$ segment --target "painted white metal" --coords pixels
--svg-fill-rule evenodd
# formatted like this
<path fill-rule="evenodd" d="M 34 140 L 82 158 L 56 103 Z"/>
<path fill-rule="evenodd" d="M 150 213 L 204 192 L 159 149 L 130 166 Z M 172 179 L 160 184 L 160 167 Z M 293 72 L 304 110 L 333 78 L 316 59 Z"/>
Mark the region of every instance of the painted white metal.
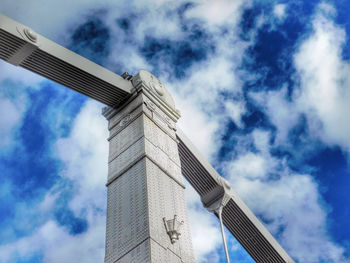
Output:
<path fill-rule="evenodd" d="M 185 177 L 200 195 L 205 206 L 208 194 L 212 200 L 219 200 L 218 204 L 221 203 L 220 199 L 229 197 L 229 201 L 225 200 L 225 204 L 222 211 L 223 215 L 223 223 L 242 245 L 253 258 L 257 262 L 278 262 L 291 263 L 295 262 L 291 258 L 273 237 L 270 233 L 256 217 L 246 205 L 232 189 L 224 178 L 223 179 L 179 128 L 176 133 L 179 140 L 179 150 L 181 162 L 182 172 Z M 218 207 L 214 205 L 211 209 L 213 211 Z M 215 202 L 207 202 L 213 204 Z"/>
<path fill-rule="evenodd" d="M 222 213 L 223 208 L 221 205 L 219 209 L 217 212 L 219 218 L 221 231 L 222 235 L 222 236 L 224 247 L 227 263 L 230 263 L 230 259 L 228 251 L 227 244 L 225 236 L 224 228 L 223 224 Z"/>
<path fill-rule="evenodd" d="M 25 26 L 1 14 L 0 15 L 0 58 L 17 66 L 23 67 L 68 87 L 74 90 L 110 106 L 116 106 L 130 96 L 133 88 L 131 81 L 125 80 L 120 76 L 65 48 L 44 37 Z"/>
<path fill-rule="evenodd" d="M 174 215 L 174 218 L 172 219 L 167 220 L 165 217 L 163 219 L 166 230 L 171 240 L 171 243 L 174 244 L 179 238 L 181 234 L 180 229 L 184 221 L 181 221 L 181 222 L 177 220 L 177 215 Z"/>
<path fill-rule="evenodd" d="M 230 260 L 226 241 L 223 224 L 222 213 L 223 209 L 231 199 L 231 195 L 230 195 L 229 191 L 231 188 L 229 184 L 225 179 L 221 177 L 221 179 L 219 176 L 218 184 L 209 191 L 202 195 L 201 198 L 204 207 L 210 212 L 212 212 L 216 214 L 219 218 L 223 242 L 225 252 L 227 263 L 230 263 Z"/>

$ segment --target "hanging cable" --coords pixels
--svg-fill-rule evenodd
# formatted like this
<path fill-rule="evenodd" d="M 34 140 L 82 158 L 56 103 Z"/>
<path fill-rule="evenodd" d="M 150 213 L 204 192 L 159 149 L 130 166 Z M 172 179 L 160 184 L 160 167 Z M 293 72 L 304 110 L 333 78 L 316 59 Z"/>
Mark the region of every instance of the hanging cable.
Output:
<path fill-rule="evenodd" d="M 205 208 L 209 211 L 215 213 L 219 218 L 222 235 L 225 251 L 227 262 L 227 263 L 231 263 L 230 262 L 226 241 L 222 217 L 222 213 L 223 209 L 231 199 L 229 192 L 231 188 L 228 182 L 224 178 L 219 176 L 217 179 L 217 185 L 211 189 L 206 194 L 201 196 L 201 200 Z"/>
<path fill-rule="evenodd" d="M 218 216 L 219 216 L 220 224 L 222 235 L 224 246 L 227 262 L 227 263 L 231 263 L 230 262 L 228 251 L 225 235 L 224 230 L 223 222 L 222 218 L 222 214 L 223 206 L 220 206 L 220 207 L 217 212 Z"/>

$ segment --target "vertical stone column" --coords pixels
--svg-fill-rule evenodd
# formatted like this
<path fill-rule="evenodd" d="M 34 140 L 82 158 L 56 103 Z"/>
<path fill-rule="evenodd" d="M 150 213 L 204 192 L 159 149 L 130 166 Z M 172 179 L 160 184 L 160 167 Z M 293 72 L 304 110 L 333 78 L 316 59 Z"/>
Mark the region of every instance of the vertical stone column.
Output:
<path fill-rule="evenodd" d="M 175 132 L 176 128 L 176 122 L 180 116 L 169 93 L 157 78 L 150 73 L 142 70 L 132 79 L 135 90 L 133 97 L 119 109 L 114 110 L 110 108 L 104 110 L 104 115 L 109 121 L 109 155 L 107 217 L 105 263 L 156 262 L 162 263 L 167 262 L 195 262 L 193 252 L 184 192 L 185 188 L 182 176 Z M 175 223 L 175 231 L 170 232 L 174 218 L 177 223 L 182 222 L 180 229 Z"/>

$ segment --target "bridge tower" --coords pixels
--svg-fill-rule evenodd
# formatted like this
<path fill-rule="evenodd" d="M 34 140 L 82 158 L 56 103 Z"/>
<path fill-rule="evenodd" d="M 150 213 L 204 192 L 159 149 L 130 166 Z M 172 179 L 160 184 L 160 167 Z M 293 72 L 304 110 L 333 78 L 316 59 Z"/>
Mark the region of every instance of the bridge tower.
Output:
<path fill-rule="evenodd" d="M 180 161 L 176 136 L 176 123 L 180 115 L 170 94 L 159 80 L 149 72 L 142 70 L 132 79 L 134 93 L 128 101 L 116 109 L 108 107 L 102 112 L 109 122 L 109 164 L 107 185 L 108 190 L 106 238 L 106 246 L 105 263 L 154 262 L 180 262 L 195 262 L 193 252 L 184 192 L 185 188 L 180 165 Z"/>

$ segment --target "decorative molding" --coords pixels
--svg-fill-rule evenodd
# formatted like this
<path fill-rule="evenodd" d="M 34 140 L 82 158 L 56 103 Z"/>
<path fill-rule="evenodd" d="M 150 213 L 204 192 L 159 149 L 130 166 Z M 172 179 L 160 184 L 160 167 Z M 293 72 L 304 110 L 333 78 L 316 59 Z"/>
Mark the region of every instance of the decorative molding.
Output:
<path fill-rule="evenodd" d="M 126 114 L 119 123 L 119 126 L 122 127 L 126 126 L 130 121 L 132 117 L 132 114 L 128 113 L 130 114 Z"/>
<path fill-rule="evenodd" d="M 112 118 L 116 113 L 117 112 L 114 108 L 107 106 L 105 107 L 103 107 L 102 110 L 102 115 L 108 120 Z"/>
<path fill-rule="evenodd" d="M 180 111 L 175 108 L 175 104 L 173 99 L 170 93 L 164 86 L 159 79 L 149 72 L 144 70 L 142 70 L 132 78 L 132 83 L 136 92 L 141 92 L 145 94 L 149 98 L 163 111 L 167 114 L 175 121 L 180 117 Z"/>

